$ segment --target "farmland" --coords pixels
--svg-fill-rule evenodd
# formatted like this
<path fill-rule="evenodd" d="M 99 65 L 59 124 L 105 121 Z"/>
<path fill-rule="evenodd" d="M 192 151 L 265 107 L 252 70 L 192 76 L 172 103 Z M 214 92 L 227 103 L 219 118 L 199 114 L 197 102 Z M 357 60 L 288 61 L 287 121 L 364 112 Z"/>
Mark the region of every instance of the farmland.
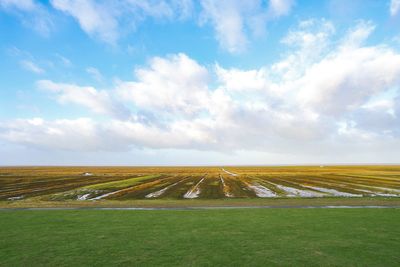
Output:
<path fill-rule="evenodd" d="M 228 202 L 235 203 L 252 202 L 258 205 L 263 203 L 284 202 L 289 204 L 300 199 L 304 199 L 305 203 L 323 203 L 328 199 L 343 199 L 345 203 L 351 199 L 355 203 L 373 199 L 389 199 L 395 203 L 400 195 L 400 166 L 297 166 L 275 167 L 234 167 L 229 167 L 6 167 L 0 168 L 0 202 L 3 206 L 8 204 L 36 202 L 37 203 L 77 203 L 91 205 L 98 203 L 127 203 L 131 202 L 142 203 L 177 203 L 191 200 L 195 205 L 197 200 L 218 202 L 223 204 Z"/>
<path fill-rule="evenodd" d="M 398 266 L 400 237 L 399 229 L 400 209 L 400 166 L 322 166 L 274 167 L 222 167 L 4 167 L 0 169 L 0 266 L 227 266 Z M 347 210 L 342 206 L 354 206 Z"/>

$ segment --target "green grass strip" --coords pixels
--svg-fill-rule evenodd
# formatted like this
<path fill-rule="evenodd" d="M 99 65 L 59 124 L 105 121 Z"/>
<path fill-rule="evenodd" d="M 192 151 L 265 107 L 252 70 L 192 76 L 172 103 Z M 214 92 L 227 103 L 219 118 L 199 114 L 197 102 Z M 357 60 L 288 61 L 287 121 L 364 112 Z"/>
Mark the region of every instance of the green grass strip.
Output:
<path fill-rule="evenodd" d="M 81 188 L 84 189 L 100 190 L 109 189 L 120 189 L 126 187 L 132 186 L 142 181 L 144 181 L 150 179 L 159 177 L 161 175 L 146 175 L 148 176 L 143 176 L 117 181 L 103 183 L 91 185 L 83 187 Z"/>

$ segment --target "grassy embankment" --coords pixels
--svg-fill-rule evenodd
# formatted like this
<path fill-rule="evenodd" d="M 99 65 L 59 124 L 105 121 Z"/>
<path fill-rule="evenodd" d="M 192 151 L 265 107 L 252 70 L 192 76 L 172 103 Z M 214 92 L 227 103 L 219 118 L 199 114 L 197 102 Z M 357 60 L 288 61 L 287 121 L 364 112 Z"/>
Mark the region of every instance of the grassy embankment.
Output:
<path fill-rule="evenodd" d="M 396 209 L 236 209 L 232 210 L 136 211 L 108 211 L 90 210 L 60 211 L 0 211 L 0 266 L 190 266 L 366 266 L 398 266 L 400 259 L 400 210 Z"/>

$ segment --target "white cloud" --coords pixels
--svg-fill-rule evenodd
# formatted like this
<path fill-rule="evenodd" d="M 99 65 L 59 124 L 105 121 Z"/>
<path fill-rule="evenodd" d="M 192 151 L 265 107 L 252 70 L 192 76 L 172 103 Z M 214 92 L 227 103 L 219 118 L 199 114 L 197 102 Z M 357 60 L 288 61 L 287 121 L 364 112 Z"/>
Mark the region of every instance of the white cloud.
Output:
<path fill-rule="evenodd" d="M 247 11 L 245 8 L 246 6 L 243 1 L 217 1 L 205 0 L 201 1 L 204 12 L 203 17 L 204 21 L 211 21 L 216 32 L 216 37 L 221 46 L 231 52 L 238 52 L 244 50 L 247 44 L 247 38 L 245 32 L 245 22 L 244 13 L 252 13 L 254 12 L 249 4 Z"/>
<path fill-rule="evenodd" d="M 320 45 L 322 49 L 326 48 L 327 43 L 335 32 L 335 28 L 332 22 L 328 21 L 324 19 L 319 20 L 315 19 L 310 19 L 308 20 L 300 21 L 298 26 L 294 29 L 290 30 L 287 35 L 283 38 L 282 43 L 292 47 L 299 48 L 301 53 L 308 52 L 308 50 L 315 50 Z"/>
<path fill-rule="evenodd" d="M 57 100 L 61 103 L 65 104 L 67 103 L 71 103 L 83 106 L 88 108 L 95 113 L 109 115 L 116 118 L 123 119 L 129 118 L 130 115 L 128 110 L 120 103 L 114 100 L 108 91 L 102 90 L 97 90 L 94 88 L 89 86 L 85 87 L 71 84 L 55 83 L 51 81 L 47 80 L 41 80 L 36 83 L 40 89 L 56 94 Z"/>
<path fill-rule="evenodd" d="M 32 0 L 0 0 L 0 6 L 4 8 L 9 8 L 13 7 L 26 11 L 32 11 L 36 9 L 37 7 L 34 1 Z"/>
<path fill-rule="evenodd" d="M 53 24 L 51 16 L 44 6 L 37 2 L 33 0 L 0 0 L 0 8 L 15 14 L 26 27 L 32 28 L 44 36 L 48 36 L 50 32 L 53 27 Z"/>
<path fill-rule="evenodd" d="M 375 29 L 375 25 L 371 22 L 360 21 L 356 26 L 350 29 L 345 37 L 342 41 L 344 46 L 357 47 L 362 45 L 373 32 Z"/>
<path fill-rule="evenodd" d="M 195 17 L 196 6 L 192 0 L 153 0 L 143 1 L 133 0 L 111 1 L 81 0 L 51 0 L 50 3 L 53 8 L 75 19 L 83 31 L 91 37 L 112 45 L 116 45 L 120 38 L 134 30 L 143 21 L 147 19 L 164 20 L 182 20 Z M 266 31 L 267 22 L 289 14 L 294 4 L 295 0 L 271 0 L 267 3 L 262 0 L 223 0 L 219 1 L 201 0 L 200 4 L 201 8 L 200 20 L 202 25 L 208 22 L 213 26 L 218 41 L 221 47 L 232 53 L 237 53 L 245 50 L 249 42 L 249 37 L 256 37 L 264 35 Z M 0 7 L 9 10 L 16 10 L 25 14 L 21 18 L 26 25 L 35 27 L 39 31 L 48 35 L 53 25 L 49 10 L 46 6 L 32 0 L 0 0 Z"/>
<path fill-rule="evenodd" d="M 344 37 L 337 41 L 331 39 L 334 29 L 327 31 L 326 27 L 322 27 L 319 32 L 315 32 L 314 23 L 300 23 L 299 31 L 289 32 L 289 40 L 295 40 L 300 46 L 299 50 L 291 54 L 285 59 L 273 66 L 272 71 L 277 75 L 276 79 L 283 82 L 275 86 L 290 94 L 295 95 L 299 104 L 313 110 L 319 114 L 338 115 L 357 109 L 371 97 L 398 84 L 400 71 L 400 56 L 398 52 L 384 45 L 374 46 L 363 46 L 364 42 L 374 29 L 374 24 L 361 22 L 348 31 Z M 301 40 L 314 40 L 311 44 L 307 41 L 302 44 Z M 322 50 L 316 47 L 317 43 L 321 44 Z M 316 51 L 313 57 L 311 51 Z M 292 39 L 292 36 L 300 37 Z"/>
<path fill-rule="evenodd" d="M 221 47 L 232 53 L 237 53 L 245 50 L 248 43 L 248 37 L 249 33 L 255 36 L 264 34 L 267 21 L 271 19 L 280 17 L 289 13 L 294 1 L 288 0 L 270 0 L 269 7 L 265 7 L 263 1 L 259 0 L 250 0 L 246 1 L 234 0 L 233 1 L 227 0 L 216 1 L 208 0 L 202 0 L 201 3 L 202 7 L 201 24 L 209 22 L 213 25 L 216 35 L 216 37 Z"/>
<path fill-rule="evenodd" d="M 207 137 L 196 124 L 188 122 L 177 122 L 173 124 L 167 129 L 161 129 L 157 127 L 145 125 L 134 121 L 126 121 L 112 120 L 106 123 L 99 123 L 89 118 L 81 118 L 70 120 L 64 119 L 60 120 L 48 121 L 41 118 L 35 118 L 33 119 L 21 119 L 6 123 L 0 126 L 0 137 L 12 142 L 42 148 L 51 149 L 66 150 L 87 151 L 108 150 L 115 151 L 128 150 L 133 147 L 141 147 L 168 148 L 172 147 L 179 148 L 191 148 L 195 147 Z"/>
<path fill-rule="evenodd" d="M 0 136 L 12 142 L 44 149 L 68 150 L 79 151 L 88 151 L 122 149 L 118 144 L 118 141 L 112 142 L 108 139 L 111 137 L 107 135 L 107 131 L 98 126 L 92 119 L 86 118 L 82 118 L 71 120 L 62 119 L 51 121 L 46 121 L 41 118 L 35 118 L 33 119 L 20 119 L 6 124 L 0 128 Z M 2 131 L 4 126 L 7 127 L 7 132 Z"/>
<path fill-rule="evenodd" d="M 185 19 L 191 17 L 194 11 L 194 4 L 192 0 L 173 0 L 172 3 L 172 7 L 173 5 L 174 9 L 178 10 L 179 15 L 181 19 Z"/>
<path fill-rule="evenodd" d="M 54 8 L 71 15 L 72 16 L 77 19 L 82 29 L 90 35 L 93 36 L 98 36 L 102 40 L 109 43 L 115 43 L 118 38 L 117 27 L 118 27 L 118 23 L 112 12 L 106 5 L 102 5 L 94 1 L 90 0 L 52 0 L 51 3 Z"/>
<path fill-rule="evenodd" d="M 121 35 L 134 29 L 137 24 L 148 17 L 159 19 L 170 19 L 175 17 L 183 19 L 191 15 L 193 8 L 193 4 L 191 0 L 181 0 L 159 1 L 152 0 L 148 1 L 127 0 L 119 1 L 106 1 L 84 0 L 51 0 L 51 3 L 54 8 L 71 16 L 76 19 L 83 31 L 92 37 L 100 39 L 100 40 L 113 45 L 116 44 Z"/>
<path fill-rule="evenodd" d="M 361 47 L 363 48 L 350 49 L 336 52 L 331 54 L 328 58 L 316 63 L 312 65 L 301 79 L 295 83 L 301 88 L 299 96 L 304 105 L 311 107 L 322 113 L 336 114 L 346 112 L 357 109 L 363 104 L 367 102 L 370 97 L 385 90 L 397 85 L 400 81 L 400 55 L 391 49 L 375 47 Z"/>
<path fill-rule="evenodd" d="M 59 60 L 65 67 L 71 67 L 73 65 L 71 61 L 67 58 L 64 56 L 59 54 L 55 54 L 55 55 Z"/>
<path fill-rule="evenodd" d="M 160 116 L 164 113 L 170 113 L 182 116 L 193 115 L 202 109 L 207 98 L 208 92 L 208 70 L 184 54 L 178 54 L 165 58 L 156 57 L 151 60 L 149 68 L 139 68 L 135 70 L 137 81 L 131 82 L 119 82 L 116 89 L 118 93 L 122 98 L 135 104 L 135 106 L 143 110 L 156 113 Z"/>
<path fill-rule="evenodd" d="M 400 10 L 400 0 L 391 0 L 390 7 L 390 15 L 392 16 L 396 16 Z"/>
<path fill-rule="evenodd" d="M 223 87 L 230 91 L 246 91 L 244 92 L 253 91 L 265 90 L 269 86 L 268 75 L 266 69 L 252 70 L 244 70 L 232 68 L 230 69 L 225 69 L 217 65 L 215 70 L 218 78 Z"/>
<path fill-rule="evenodd" d="M 103 81 L 103 76 L 98 69 L 97 69 L 93 67 L 88 67 L 87 69 L 86 67 L 86 72 L 91 75 L 93 79 L 99 82 Z"/>
<path fill-rule="evenodd" d="M 269 2 L 270 8 L 270 12 L 273 17 L 279 17 L 284 15 L 288 15 L 291 9 L 294 4 L 294 0 L 270 0 L 270 4 Z"/>
<path fill-rule="evenodd" d="M 117 81 L 113 90 L 105 90 L 68 84 L 60 84 L 49 81 L 40 81 L 39 86 L 53 92 L 59 102 L 81 105 L 96 113 L 103 114 L 111 118 L 101 120 L 89 119 L 63 120 L 19 120 L 1 124 L 0 138 L 20 144 L 57 149 L 88 150 L 122 150 L 132 148 L 171 149 L 190 149 L 216 151 L 256 150 L 271 153 L 298 155 L 337 155 L 340 160 L 342 154 L 363 155 L 400 148 L 400 103 L 399 99 L 400 69 L 400 53 L 387 45 L 366 45 L 366 39 L 372 33 L 374 26 L 366 22 L 361 22 L 343 34 L 327 21 L 312 20 L 301 22 L 296 29 L 292 29 L 282 41 L 289 49 L 278 62 L 255 69 L 225 68 L 219 65 L 207 68 L 184 54 L 152 58 L 147 66 L 136 68 L 134 81 Z M 78 131 L 83 133 L 83 140 L 75 142 Z M 125 113 L 125 104 L 131 112 Z M 310 52 L 316 50 L 315 56 Z"/>
<path fill-rule="evenodd" d="M 20 63 L 21 66 L 25 69 L 29 71 L 37 74 L 41 74 L 45 73 L 45 70 L 37 65 L 37 64 L 32 61 L 28 60 L 21 60 Z"/>
<path fill-rule="evenodd" d="M 296 29 L 291 29 L 281 42 L 285 45 L 289 46 L 288 55 L 285 59 L 275 63 L 272 67 L 273 71 L 278 75 L 276 79 L 293 79 L 298 78 L 308 66 L 320 58 L 324 51 L 328 50 L 331 43 L 330 41 L 336 30 L 334 26 L 331 22 L 324 19 L 320 20 L 310 19 L 309 20 L 301 21 Z"/>

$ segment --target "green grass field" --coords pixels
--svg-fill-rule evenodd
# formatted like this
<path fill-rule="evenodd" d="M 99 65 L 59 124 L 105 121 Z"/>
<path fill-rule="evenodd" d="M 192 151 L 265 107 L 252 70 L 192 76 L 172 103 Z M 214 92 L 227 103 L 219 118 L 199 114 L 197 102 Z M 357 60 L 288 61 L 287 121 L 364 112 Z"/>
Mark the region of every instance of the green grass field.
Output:
<path fill-rule="evenodd" d="M 232 209 L 230 210 L 183 210 L 149 211 L 61 210 L 42 211 L 36 210 L 0 211 L 0 266 L 400 266 L 400 209 Z"/>

